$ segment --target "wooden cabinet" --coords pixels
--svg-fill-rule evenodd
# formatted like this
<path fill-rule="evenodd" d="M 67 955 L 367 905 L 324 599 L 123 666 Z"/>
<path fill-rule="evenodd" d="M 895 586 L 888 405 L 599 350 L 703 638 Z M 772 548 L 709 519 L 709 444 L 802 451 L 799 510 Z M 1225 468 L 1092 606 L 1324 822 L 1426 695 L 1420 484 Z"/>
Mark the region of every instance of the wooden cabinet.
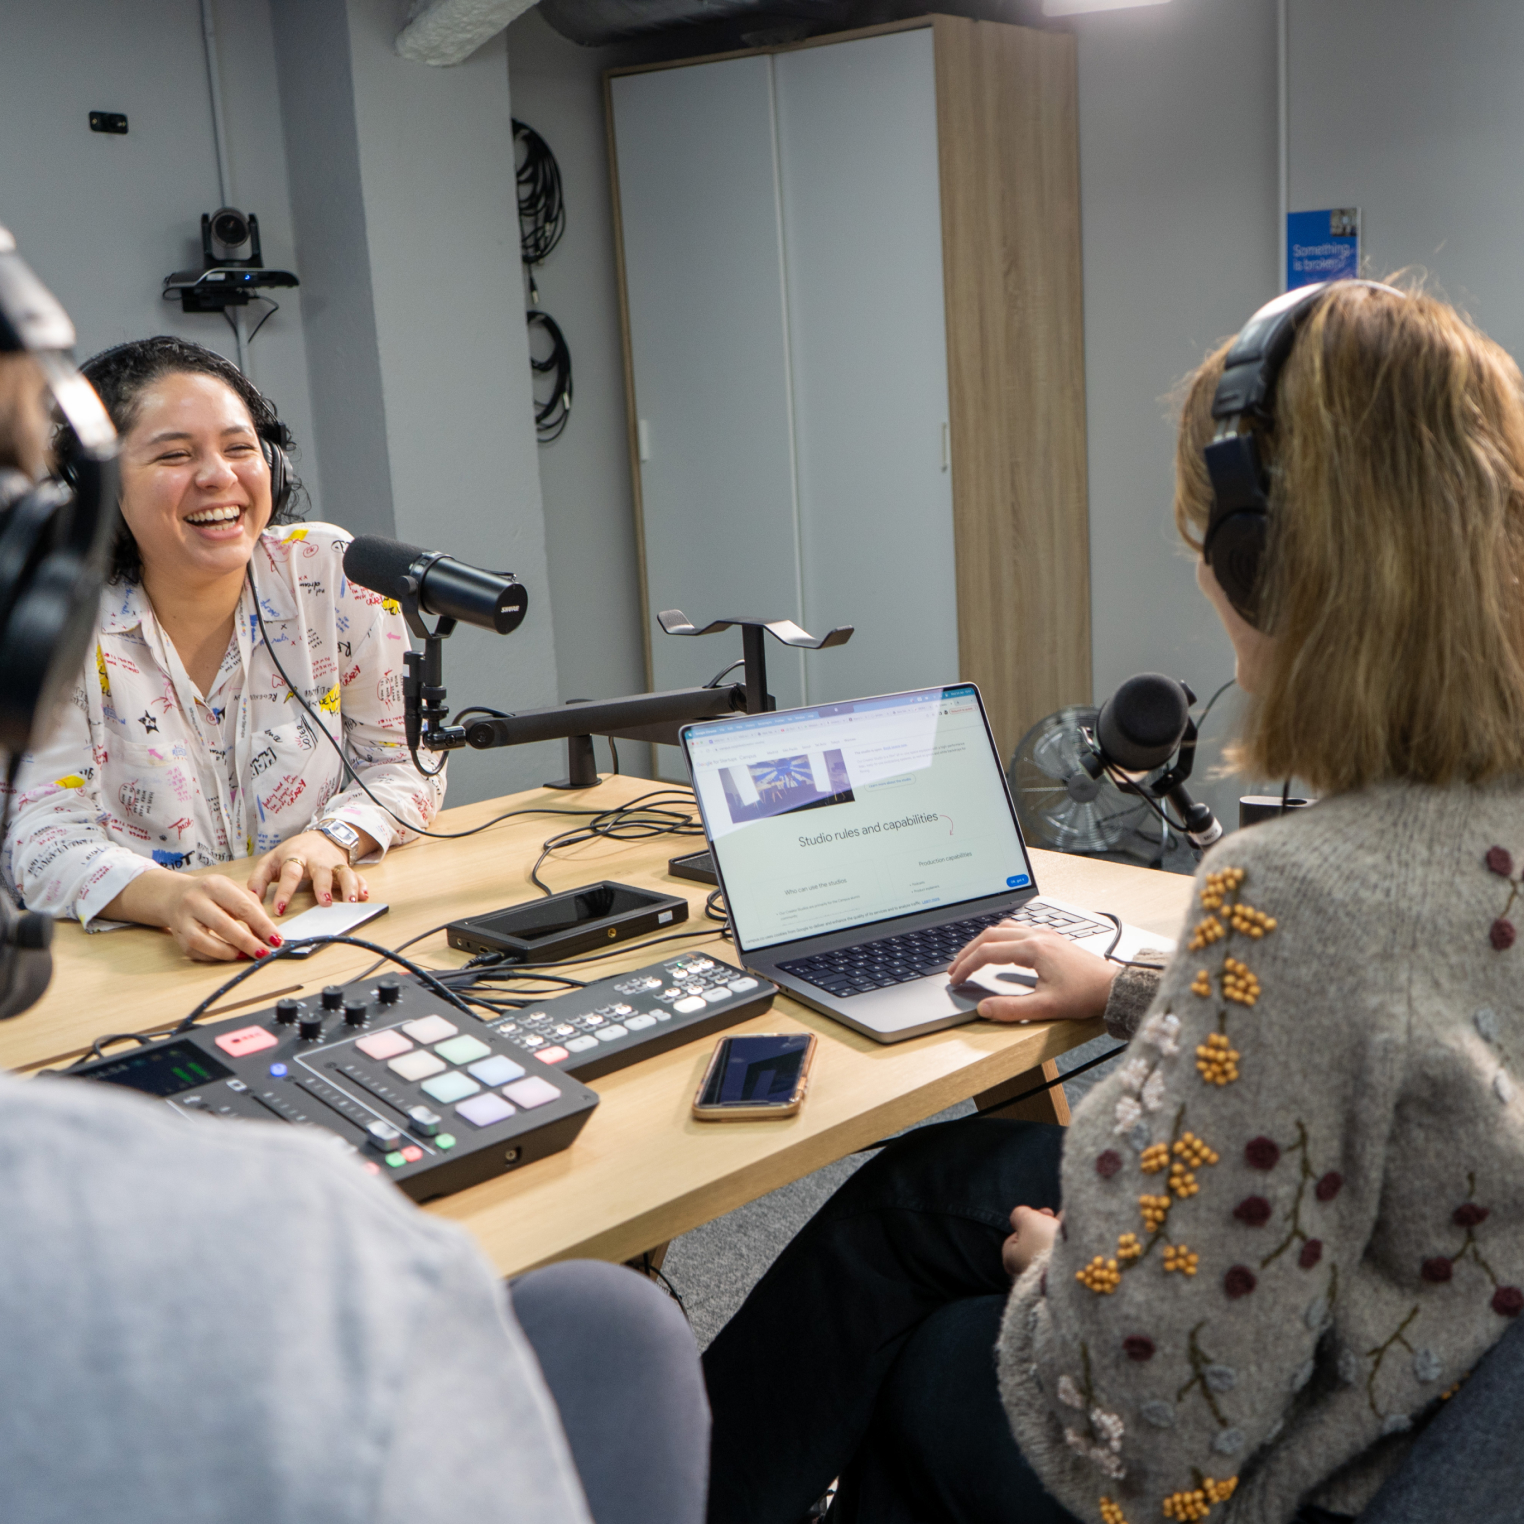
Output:
<path fill-rule="evenodd" d="M 939 16 L 809 44 L 608 74 L 607 90 L 629 403 L 651 683 L 660 688 L 708 680 L 729 647 L 663 636 L 654 615 L 676 605 L 698 622 L 730 614 L 793 618 L 813 631 L 851 622 L 858 631 L 849 646 L 808 656 L 770 651 L 770 685 L 782 707 L 964 679 L 979 682 L 1004 753 L 1037 717 L 1091 693 L 1075 64 L 1072 36 Z"/>

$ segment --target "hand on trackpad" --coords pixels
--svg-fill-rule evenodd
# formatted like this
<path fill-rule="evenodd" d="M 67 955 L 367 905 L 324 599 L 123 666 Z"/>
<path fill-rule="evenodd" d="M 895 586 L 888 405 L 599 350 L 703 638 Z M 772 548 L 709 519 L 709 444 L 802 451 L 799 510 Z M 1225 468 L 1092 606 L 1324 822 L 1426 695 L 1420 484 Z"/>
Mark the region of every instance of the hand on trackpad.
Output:
<path fill-rule="evenodd" d="M 1038 982 L 1038 976 L 1032 969 L 1018 964 L 987 964 L 976 970 L 959 984 L 951 987 L 963 990 L 977 989 L 987 994 L 1006 996 L 1019 996 L 1033 993 Z"/>

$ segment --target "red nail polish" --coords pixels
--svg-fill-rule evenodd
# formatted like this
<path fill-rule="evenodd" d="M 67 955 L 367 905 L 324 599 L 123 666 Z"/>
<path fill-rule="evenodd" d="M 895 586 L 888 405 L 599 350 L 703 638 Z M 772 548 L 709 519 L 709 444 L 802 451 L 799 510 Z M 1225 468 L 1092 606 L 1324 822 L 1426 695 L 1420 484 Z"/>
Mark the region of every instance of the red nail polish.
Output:
<path fill-rule="evenodd" d="M 240 961 L 251 961 L 248 954 L 241 951 L 237 954 Z"/>
<path fill-rule="evenodd" d="M 332 898 L 331 894 L 324 894 L 324 905 L 332 905 Z"/>
<path fill-rule="evenodd" d="M 257 953 L 257 957 L 262 958 L 268 955 L 268 949 L 264 948 L 260 948 Z"/>
<path fill-rule="evenodd" d="M 278 948 L 283 945 L 283 939 L 278 933 L 272 935 L 269 939 L 271 947 Z"/>
<path fill-rule="evenodd" d="M 285 912 L 286 906 L 285 902 L 278 902 L 275 908 L 276 908 L 277 914 L 282 914 Z"/>

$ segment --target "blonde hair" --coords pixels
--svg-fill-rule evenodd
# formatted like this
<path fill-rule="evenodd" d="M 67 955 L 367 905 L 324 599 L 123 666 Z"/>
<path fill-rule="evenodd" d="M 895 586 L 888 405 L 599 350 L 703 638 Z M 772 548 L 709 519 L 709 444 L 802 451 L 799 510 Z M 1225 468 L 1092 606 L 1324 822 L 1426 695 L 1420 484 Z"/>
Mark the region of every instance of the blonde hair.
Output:
<path fill-rule="evenodd" d="M 16 469 L 31 477 L 38 477 L 50 462 L 48 446 L 50 423 L 44 399 L 45 379 L 35 360 L 26 353 L 0 353 L 0 468 Z"/>
<path fill-rule="evenodd" d="M 1261 691 L 1251 701 L 1234 765 L 1265 777 L 1301 777 L 1323 794 L 1353 789 L 1387 778 L 1427 783 L 1476 782 L 1524 770 L 1524 383 L 1512 358 L 1449 305 L 1423 293 L 1394 294 L 1346 282 L 1334 286 L 1307 316 L 1277 385 L 1274 431 L 1260 441 L 1270 473 L 1271 527 L 1258 622 L 1273 639 Z M 1177 445 L 1175 515 L 1180 534 L 1199 552 L 1213 498 L 1202 454 L 1215 429 L 1209 410 L 1228 344 L 1213 353 L 1187 382 Z"/>

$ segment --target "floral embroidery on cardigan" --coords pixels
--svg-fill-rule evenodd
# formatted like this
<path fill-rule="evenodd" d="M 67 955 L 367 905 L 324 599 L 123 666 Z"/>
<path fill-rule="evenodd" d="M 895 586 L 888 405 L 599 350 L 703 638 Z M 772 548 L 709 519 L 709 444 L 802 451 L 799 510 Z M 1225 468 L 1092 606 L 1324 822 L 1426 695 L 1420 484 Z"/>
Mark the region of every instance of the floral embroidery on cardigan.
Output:
<path fill-rule="evenodd" d="M 1490 1216 L 1490 1208 L 1475 1202 L 1475 1173 L 1468 1174 L 1468 1198 L 1452 1212 L 1452 1222 L 1464 1232 L 1462 1244 L 1453 1255 L 1437 1255 L 1426 1258 L 1420 1265 L 1420 1277 L 1427 1285 L 1445 1285 L 1453 1279 L 1456 1265 L 1469 1258 L 1484 1272 L 1493 1289 L 1490 1306 L 1499 1316 L 1512 1318 L 1524 1311 L 1524 1289 L 1502 1283 L 1478 1245 L 1476 1231 Z"/>
<path fill-rule="evenodd" d="M 1494 919 L 1489 929 L 1489 940 L 1494 950 L 1501 952 L 1513 947 L 1517 937 L 1517 930 L 1509 915 L 1524 885 L 1524 876 L 1515 876 L 1512 854 L 1505 848 L 1495 845 L 1486 852 L 1484 862 L 1489 871 L 1508 881 L 1510 888 L 1508 899 L 1499 915 Z"/>

